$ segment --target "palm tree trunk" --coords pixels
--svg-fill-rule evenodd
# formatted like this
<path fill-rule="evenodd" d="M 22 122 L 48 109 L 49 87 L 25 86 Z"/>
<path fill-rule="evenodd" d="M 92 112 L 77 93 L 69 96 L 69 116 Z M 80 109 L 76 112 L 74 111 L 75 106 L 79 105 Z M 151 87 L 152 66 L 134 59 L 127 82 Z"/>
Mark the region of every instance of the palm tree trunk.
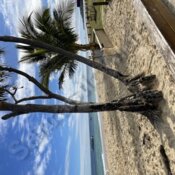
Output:
<path fill-rule="evenodd" d="M 0 111 L 10 111 L 16 115 L 31 113 L 37 112 L 52 113 L 86 113 L 95 112 L 110 111 L 114 111 L 118 110 L 123 111 L 136 112 L 149 110 L 153 110 L 154 108 L 154 107 L 148 104 L 147 105 L 143 104 L 139 105 L 129 105 L 123 104 L 119 102 L 113 102 L 101 104 L 80 105 L 47 105 L 29 104 L 23 105 L 0 102 Z M 2 119 L 8 119 L 12 116 L 10 114 L 10 117 L 5 117 L 7 116 L 2 117 Z"/>
<path fill-rule="evenodd" d="M 111 111 L 119 110 L 122 111 L 126 111 L 135 112 L 147 110 L 149 107 L 149 109 L 153 109 L 153 107 L 151 106 L 148 105 L 150 104 L 144 105 L 144 104 L 136 106 L 134 105 L 126 106 L 126 104 L 124 104 L 117 102 L 113 102 L 101 104 L 79 105 L 48 105 L 30 104 L 13 104 L 4 102 L 0 102 L 0 111 L 9 111 L 21 113 L 31 113 L 35 112 L 54 113 L 87 113 L 92 112 Z"/>
<path fill-rule="evenodd" d="M 113 69 L 107 67 L 102 64 L 99 63 L 85 58 L 79 55 L 77 55 L 68 51 L 62 49 L 43 42 L 34 40 L 21 38 L 17 37 L 9 36 L 0 36 L 0 41 L 8 42 L 12 42 L 26 44 L 33 46 L 33 47 L 42 48 L 52 52 L 59 53 L 66 56 L 71 59 L 76 60 L 89 66 L 105 73 L 119 80 L 123 83 L 126 84 L 128 83 L 127 78 L 127 76 L 121 73 L 120 72 Z"/>
<path fill-rule="evenodd" d="M 6 115 L 1 118 L 3 119 L 8 119 L 11 117 L 17 116 L 18 115 L 36 112 L 53 113 L 88 113 L 92 112 L 111 111 L 117 111 L 115 110 L 133 112 L 138 112 L 144 115 L 146 111 L 158 110 L 158 103 L 162 97 L 162 93 L 154 90 L 155 91 L 144 91 L 139 94 L 136 94 L 125 97 L 121 99 L 106 103 L 92 103 L 73 105 L 49 105 L 29 104 L 11 104 L 13 103 L 0 102 L 0 111 L 8 111 L 12 112 Z"/>
<path fill-rule="evenodd" d="M 88 51 L 89 50 L 94 50 L 98 48 L 99 48 L 98 44 L 94 43 L 84 44 L 79 44 L 75 43 L 73 46 L 75 49 L 76 50 Z"/>

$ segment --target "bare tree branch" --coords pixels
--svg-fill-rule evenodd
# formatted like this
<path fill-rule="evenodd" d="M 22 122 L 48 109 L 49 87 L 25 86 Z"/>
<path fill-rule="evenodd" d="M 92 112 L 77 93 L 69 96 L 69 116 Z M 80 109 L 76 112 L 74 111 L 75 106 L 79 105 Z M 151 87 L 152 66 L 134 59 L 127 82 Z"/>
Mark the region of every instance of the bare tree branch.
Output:
<path fill-rule="evenodd" d="M 23 98 L 19 100 L 16 100 L 16 104 L 26 101 L 34 100 L 41 99 L 50 99 L 53 97 L 45 96 L 33 96 L 29 97 Z"/>
<path fill-rule="evenodd" d="M 17 100 L 15 97 L 15 93 L 17 92 L 13 93 L 11 92 L 7 89 L 4 90 L 12 97 L 12 98 L 15 102 L 16 104 Z"/>
<path fill-rule="evenodd" d="M 24 112 L 11 112 L 13 113 L 9 113 L 1 117 L 3 120 L 6 120 L 11 118 L 14 117 L 24 114 L 28 114 Z"/>
<path fill-rule="evenodd" d="M 46 94 L 48 95 L 48 97 L 57 99 L 58 100 L 62 101 L 69 104 L 78 104 L 81 102 L 73 100 L 60 95 L 56 94 L 52 92 L 46 88 L 33 77 L 24 72 L 20 70 L 15 69 L 15 68 L 0 66 L 0 70 L 3 71 L 13 72 L 23 76 L 27 78 L 27 79 L 33 83 L 42 91 Z"/>

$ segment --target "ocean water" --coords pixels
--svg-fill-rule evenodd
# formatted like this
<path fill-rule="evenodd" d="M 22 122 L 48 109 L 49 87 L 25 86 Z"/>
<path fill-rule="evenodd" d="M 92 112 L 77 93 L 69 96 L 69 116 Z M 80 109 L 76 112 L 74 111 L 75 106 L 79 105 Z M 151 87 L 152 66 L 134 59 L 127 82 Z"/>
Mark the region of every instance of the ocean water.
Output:
<path fill-rule="evenodd" d="M 91 168 L 91 175 L 104 175 L 105 173 L 105 167 L 103 159 L 104 152 L 101 137 L 102 135 L 100 131 L 100 125 L 99 120 L 100 114 L 98 113 L 89 113 L 89 136 L 90 148 Z M 87 86 L 86 84 L 87 90 L 87 100 L 90 102 L 95 102 L 97 101 L 96 94 L 96 88 L 95 83 L 94 70 L 90 67 L 86 66 L 86 70 L 87 74 L 86 74 L 85 78 L 87 81 Z M 80 36 L 82 44 L 83 43 L 88 43 L 88 34 L 86 26 L 85 9 L 84 2 L 83 4 L 80 11 L 81 11 L 80 17 L 81 16 L 83 20 L 82 21 L 84 28 L 83 32 L 81 32 Z M 86 55 L 87 59 L 88 57 L 90 54 L 91 53 L 86 53 Z"/>
<path fill-rule="evenodd" d="M 89 114 L 88 122 L 85 123 L 89 126 L 89 130 L 85 130 L 90 133 L 88 135 L 86 132 L 86 137 L 90 136 L 89 137 L 89 141 L 86 146 L 88 149 L 88 153 L 90 150 L 90 153 L 91 175 L 104 175 L 104 162 L 102 156 L 104 154 L 102 145 L 100 129 L 99 120 L 98 118 L 100 117 L 98 113 L 89 113 L 88 116 Z M 95 83 L 94 70 L 90 67 L 83 64 L 79 64 L 79 70 L 76 72 L 81 72 L 81 74 L 77 75 L 78 77 L 75 78 L 76 81 L 81 81 L 79 82 L 73 83 L 81 86 L 78 87 L 80 87 L 78 95 L 82 101 L 95 102 L 97 101 L 96 94 L 96 88 Z M 77 30 L 79 34 L 80 41 L 83 45 L 88 43 L 88 38 L 87 29 L 85 25 L 86 23 L 85 12 L 85 8 L 84 6 L 76 12 L 80 18 L 78 23 L 78 19 L 76 19 L 77 25 L 75 25 L 75 29 L 77 26 Z M 91 54 L 87 52 L 82 52 L 81 55 L 88 58 L 88 57 Z M 82 171 L 82 175 L 84 175 L 85 171 L 84 174 Z M 90 146 L 88 144 L 89 142 Z"/>
<path fill-rule="evenodd" d="M 104 167 L 102 155 L 104 154 L 102 145 L 100 129 L 99 119 L 97 118 L 101 116 L 97 113 L 89 113 L 89 123 L 90 141 L 90 145 L 91 163 L 91 171 L 92 175 L 104 175 Z M 97 101 L 96 94 L 95 79 L 94 74 L 91 68 L 87 67 L 87 77 L 88 95 L 88 101 Z"/>
<path fill-rule="evenodd" d="M 90 123 L 90 134 L 91 150 L 91 169 L 92 175 L 104 175 L 104 168 L 102 156 L 103 153 L 102 148 L 101 137 L 99 124 L 98 117 L 96 113 L 91 113 L 89 117 Z"/>

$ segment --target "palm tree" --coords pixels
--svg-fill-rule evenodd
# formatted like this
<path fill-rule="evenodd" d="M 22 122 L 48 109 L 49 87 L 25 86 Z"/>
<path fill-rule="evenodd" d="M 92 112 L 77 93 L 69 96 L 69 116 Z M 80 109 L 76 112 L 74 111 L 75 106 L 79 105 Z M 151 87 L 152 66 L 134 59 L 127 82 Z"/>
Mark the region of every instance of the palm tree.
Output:
<path fill-rule="evenodd" d="M 46 87 L 48 87 L 49 78 L 51 73 L 58 71 L 60 72 L 59 77 L 59 87 L 61 87 L 64 80 L 65 75 L 67 74 L 71 77 L 75 71 L 77 66 L 77 61 L 85 64 L 117 79 L 127 86 L 128 90 L 133 93 L 136 93 L 140 87 L 140 84 L 151 84 L 155 81 L 155 76 L 146 76 L 142 73 L 133 77 L 129 77 L 128 75 L 125 75 L 118 71 L 110 68 L 104 65 L 94 61 L 88 59 L 76 54 L 77 51 L 82 49 L 82 45 L 78 45 L 76 42 L 77 36 L 74 32 L 70 21 L 73 10 L 74 4 L 68 0 L 68 3 L 58 7 L 57 9 L 53 10 L 53 18 L 50 14 L 50 10 L 48 8 L 43 10 L 39 13 L 35 13 L 35 21 L 32 21 L 32 14 L 22 20 L 23 27 L 21 31 L 22 38 L 10 36 L 0 36 L 0 41 L 9 42 L 22 43 L 19 45 L 17 45 L 18 48 L 23 50 L 27 53 L 20 61 L 33 62 L 40 62 L 40 75 L 42 79 L 42 84 Z"/>
<path fill-rule="evenodd" d="M 74 9 L 74 3 L 71 1 L 67 1 L 67 3 L 63 3 L 53 10 L 52 15 L 49 8 L 42 9 L 42 12 L 36 13 L 34 19 L 32 19 L 34 13 L 31 13 L 28 17 L 24 17 L 22 21 L 22 27 L 20 31 L 22 37 L 28 39 L 38 40 L 46 43 L 50 43 L 51 45 L 59 47 L 63 49 L 68 50 L 73 53 L 77 53 L 80 49 L 81 50 L 85 51 L 94 49 L 96 46 L 94 43 L 83 45 L 76 43 L 78 37 L 74 30 L 72 26 L 71 19 Z M 71 78 L 74 73 L 77 66 L 77 61 L 71 60 L 66 56 L 62 54 L 54 53 L 44 49 L 39 48 L 35 48 L 31 46 L 21 45 L 17 45 L 17 48 L 22 49 L 26 54 L 21 60 L 21 62 L 30 62 L 28 63 L 39 62 L 40 64 L 40 72 L 41 80 L 42 84 L 48 87 L 49 78 L 51 73 L 59 71 L 60 72 L 59 77 L 59 88 L 61 88 L 64 81 L 65 74 L 68 74 Z"/>
<path fill-rule="evenodd" d="M 135 93 L 139 91 L 138 90 L 146 85 L 148 86 L 149 84 L 149 89 L 153 88 L 152 87 L 152 84 L 154 84 L 156 77 L 155 75 L 151 75 L 145 76 L 145 74 L 143 73 L 141 73 L 132 77 L 129 77 L 129 75 L 125 75 L 118 71 L 110 68 L 102 64 L 88 59 L 79 55 L 77 55 L 69 51 L 67 51 L 59 47 L 52 46 L 51 44 L 48 44 L 44 42 L 31 39 L 28 39 L 11 36 L 0 36 L 0 41 L 7 42 L 20 43 L 29 45 L 31 47 L 36 48 L 40 48 L 49 52 L 51 52 L 66 56 L 68 58 L 71 60 L 75 60 L 79 62 L 83 63 L 104 73 L 116 79 L 117 79 L 125 85 L 126 85 L 128 89 L 131 93 Z"/>
<path fill-rule="evenodd" d="M 104 103 L 86 103 L 75 101 L 53 93 L 48 89 L 38 82 L 35 78 L 31 76 L 26 73 L 16 69 L 0 65 L 0 111 L 10 111 L 1 118 L 5 120 L 19 115 L 26 114 L 35 112 L 58 113 L 78 113 L 93 112 L 108 111 L 112 111 L 116 110 L 123 111 L 137 112 L 142 114 L 146 116 L 155 127 L 156 127 L 159 121 L 160 110 L 159 109 L 159 103 L 162 98 L 162 92 L 155 90 L 143 90 L 120 99 Z M 25 77 L 43 92 L 46 95 L 40 96 L 33 96 L 27 97 L 20 99 L 16 99 L 15 94 L 19 88 L 15 87 L 10 87 L 10 85 L 6 85 L 7 83 L 6 79 L 9 73 L 12 72 Z M 52 99 L 63 101 L 70 104 L 64 105 L 54 105 L 32 104 L 19 104 L 19 103 L 37 99 Z M 7 94 L 11 96 L 15 103 L 12 103 L 7 96 Z M 0 55 L 4 52 L 0 50 Z"/>
<path fill-rule="evenodd" d="M 64 6 L 64 8 L 59 8 L 53 11 L 53 19 L 50 13 L 49 9 L 45 9 L 40 13 L 36 13 L 35 22 L 31 21 L 32 14 L 28 17 L 23 19 L 23 29 L 20 31 L 23 38 L 19 38 L 10 36 L 0 36 L 0 41 L 21 43 L 26 45 L 18 45 L 17 47 L 25 51 L 26 55 L 20 61 L 33 62 L 40 62 L 40 72 L 43 84 L 47 87 L 50 74 L 55 71 L 61 71 L 59 79 L 60 88 L 67 72 L 71 76 L 74 72 L 78 61 L 97 69 L 119 80 L 129 87 L 131 95 L 117 100 L 105 103 L 83 103 L 72 100 L 53 93 L 41 84 L 35 79 L 29 75 L 19 70 L 7 67 L 0 66 L 1 77 L 0 81 L 4 82 L 4 76 L 6 72 L 13 72 L 26 77 L 30 81 L 37 86 L 40 90 L 44 92 L 45 96 L 35 96 L 16 100 L 14 94 L 7 90 L 6 85 L 2 86 L 0 85 L 0 111 L 9 111 L 9 113 L 3 116 L 3 119 L 7 119 L 19 115 L 34 112 L 63 113 L 70 113 L 77 112 L 82 113 L 86 112 L 109 111 L 115 110 L 137 112 L 146 116 L 151 122 L 157 121 L 159 114 L 159 102 L 163 97 L 161 91 L 151 90 L 151 86 L 155 79 L 155 75 L 149 76 L 145 76 L 142 74 L 136 76 L 131 79 L 117 71 L 109 68 L 97 62 L 92 61 L 75 54 L 79 50 L 87 48 L 78 47 L 77 41 L 77 36 L 74 32 L 71 26 L 70 19 L 73 11 L 73 4 L 69 3 Z M 51 98 L 63 101 L 70 105 L 48 105 L 30 104 L 20 105 L 19 102 L 37 99 L 47 99 Z M 16 103 L 6 102 L 5 93 L 10 94 Z"/>
<path fill-rule="evenodd" d="M 147 117 L 155 128 L 159 127 L 159 122 L 161 121 L 159 117 L 161 110 L 160 112 L 159 104 L 163 97 L 161 91 L 154 90 L 141 90 L 137 89 L 135 93 L 132 94 L 123 98 L 108 102 L 104 103 L 85 103 L 76 101 L 53 93 L 48 89 L 38 82 L 35 78 L 31 76 L 26 73 L 16 69 L 0 65 L 0 111 L 8 111 L 8 113 L 2 116 L 3 121 L 4 120 L 24 114 L 32 113 L 36 112 L 57 113 L 81 113 L 90 112 L 111 111 L 118 110 L 120 111 L 137 112 Z M 17 87 L 13 87 L 12 91 L 9 89 L 10 85 L 6 85 L 6 79 L 7 73 L 11 73 L 9 72 L 16 73 L 25 77 L 37 87 L 46 95 L 40 96 L 31 96 L 16 100 L 15 95 L 18 89 Z M 68 105 L 54 105 L 32 104 L 19 104 L 19 103 L 37 99 L 51 99 L 51 98 L 62 101 L 68 103 Z M 151 77 L 143 77 L 140 81 L 134 81 L 134 78 L 132 82 L 134 87 L 136 83 L 146 83 L 145 86 L 149 89 L 150 84 L 147 84 Z M 7 95 L 11 96 L 15 103 L 11 103 Z M 28 44 L 29 44 L 30 39 L 26 42 L 22 42 Z M 14 36 L 12 39 L 18 41 Z M 10 39 L 7 37 L 3 40 Z M 33 46 L 37 46 L 36 42 Z M 52 48 L 53 52 L 56 49 Z M 0 54 L 3 53 L 0 49 Z M 23 38 L 22 41 L 26 41 Z M 37 43 L 40 45 L 41 43 Z M 156 77 L 152 77 L 153 79 Z M 40 47 L 43 48 L 45 47 Z"/>

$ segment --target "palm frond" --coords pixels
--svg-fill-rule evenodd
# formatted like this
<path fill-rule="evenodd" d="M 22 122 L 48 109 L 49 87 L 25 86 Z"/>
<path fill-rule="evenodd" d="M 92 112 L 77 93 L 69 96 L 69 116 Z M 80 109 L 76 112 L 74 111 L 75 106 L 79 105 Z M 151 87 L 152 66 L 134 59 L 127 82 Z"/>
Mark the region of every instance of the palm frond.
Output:
<path fill-rule="evenodd" d="M 25 38 L 36 39 L 38 38 L 40 34 L 39 33 L 36 29 L 34 23 L 33 23 L 31 18 L 32 16 L 33 11 L 28 17 L 23 17 L 23 19 L 21 21 L 22 26 L 20 30 L 21 36 Z"/>
<path fill-rule="evenodd" d="M 69 74 L 70 79 L 74 74 L 76 70 L 77 66 L 77 63 L 74 61 L 72 61 L 68 63 L 67 66 L 67 70 Z"/>
<path fill-rule="evenodd" d="M 48 80 L 47 76 L 56 71 L 62 72 L 60 73 L 59 84 L 58 82 L 60 89 L 62 86 L 62 82 L 63 84 L 65 75 L 62 74 L 69 74 L 70 79 L 73 75 L 76 69 L 77 65 L 72 59 L 70 63 L 70 61 L 67 57 L 57 54 L 59 55 L 55 55 L 52 59 L 47 61 L 40 65 L 40 74 L 43 83 L 44 81 L 47 82 L 44 80 Z M 48 83 L 44 83 L 44 85 L 48 85 Z"/>
<path fill-rule="evenodd" d="M 77 65 L 73 60 L 72 62 L 65 64 L 62 71 L 61 71 L 58 81 L 59 89 L 63 89 L 62 88 L 64 81 L 65 78 L 67 74 L 68 74 L 70 78 L 73 76 L 77 67 Z"/>
<path fill-rule="evenodd" d="M 52 11 L 53 15 L 52 16 L 49 8 L 42 9 L 42 10 L 36 13 L 31 13 L 28 17 L 24 17 L 22 22 L 23 26 L 21 33 L 23 38 L 33 39 L 49 43 L 54 46 L 57 46 L 71 52 L 76 53 L 77 51 L 74 46 L 74 44 L 77 40 L 78 36 L 77 35 L 72 27 L 72 17 L 75 6 L 75 3 L 71 0 L 66 0 L 57 7 L 57 8 Z M 44 50 L 38 48 L 34 48 L 30 46 L 17 45 L 17 48 L 23 50 L 26 54 L 21 60 L 21 62 L 25 62 L 29 63 L 34 62 L 40 62 L 40 73 L 41 81 L 47 88 L 49 81 L 49 77 L 52 73 L 56 71 L 60 71 L 59 82 L 59 87 L 61 88 L 64 81 L 64 77 L 68 74 L 71 79 L 76 69 L 77 65 L 75 61 L 71 60 L 63 55 L 54 53 Z"/>
<path fill-rule="evenodd" d="M 45 74 L 41 76 L 41 84 L 47 88 L 49 87 L 49 79 L 51 74 L 52 73 L 47 71 L 47 73 L 43 73 Z"/>
<path fill-rule="evenodd" d="M 65 63 L 67 62 L 66 57 L 65 57 L 61 55 L 58 54 L 52 57 L 52 58 L 47 60 L 40 65 L 40 75 L 41 77 L 44 73 L 49 72 L 54 72 L 56 70 L 60 70 Z"/>
<path fill-rule="evenodd" d="M 69 21 L 70 23 L 75 7 L 75 3 L 71 0 L 67 0 L 62 3 L 60 3 L 58 7 L 53 11 L 57 11 L 58 16 L 63 19 L 61 20 L 64 22 L 64 26 L 66 24 L 70 24 Z M 71 26 L 66 26 L 69 27 Z"/>
<path fill-rule="evenodd" d="M 63 68 L 63 69 L 60 74 L 58 81 L 59 89 L 63 89 L 62 88 L 66 74 L 66 64 Z"/>
<path fill-rule="evenodd" d="M 34 52 L 34 50 L 35 48 L 31 46 L 26 45 L 22 45 L 18 44 L 17 43 L 16 48 L 20 49 L 26 53 Z"/>
<path fill-rule="evenodd" d="M 40 12 L 39 13 L 35 13 L 36 28 L 40 30 L 41 32 L 45 32 L 47 33 L 50 29 L 51 21 L 50 12 L 49 8 L 45 8 L 47 9 L 44 9 Z"/>
<path fill-rule="evenodd" d="M 64 82 L 65 76 L 68 74 L 71 79 L 74 74 L 76 70 L 77 66 L 76 62 L 72 61 L 71 62 L 64 64 L 64 66 L 59 77 L 58 83 L 59 85 L 59 89 L 62 89 L 62 86 Z"/>
<path fill-rule="evenodd" d="M 67 1 L 65 2 L 60 4 L 57 8 L 53 10 L 53 14 L 54 20 L 55 25 L 61 33 L 62 35 L 62 37 L 66 37 L 67 38 L 63 38 L 61 39 L 66 39 L 73 40 L 74 43 L 77 39 L 77 35 L 75 33 L 73 28 L 71 28 L 72 20 L 71 20 L 73 12 L 75 7 L 75 3 L 71 1 Z"/>
<path fill-rule="evenodd" d="M 27 55 L 23 56 L 19 62 L 25 62 L 32 63 L 40 61 L 44 61 L 42 60 L 46 59 L 46 55 L 44 55 L 48 52 L 46 50 L 42 49 L 35 49 L 34 52 L 28 53 Z"/>
<path fill-rule="evenodd" d="M 40 72 L 41 82 L 44 86 L 48 88 L 49 82 L 49 77 L 51 74 L 52 73 L 56 71 L 54 70 L 60 71 L 64 65 L 63 59 L 65 58 L 61 57 L 59 56 L 61 55 L 56 55 L 51 58 L 53 59 L 48 59 L 44 62 L 41 64 L 40 65 Z"/>

